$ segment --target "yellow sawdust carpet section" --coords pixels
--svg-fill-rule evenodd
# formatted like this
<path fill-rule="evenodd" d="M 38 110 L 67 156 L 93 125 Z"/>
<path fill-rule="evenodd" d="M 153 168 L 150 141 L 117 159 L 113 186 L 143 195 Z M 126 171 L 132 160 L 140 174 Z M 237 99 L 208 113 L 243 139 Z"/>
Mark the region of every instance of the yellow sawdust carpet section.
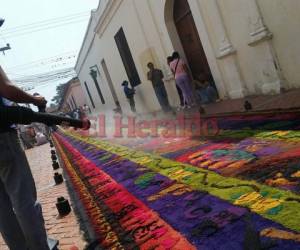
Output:
<path fill-rule="evenodd" d="M 279 223 L 293 230 L 300 231 L 300 196 L 291 192 L 260 184 L 254 181 L 249 181 L 232 178 L 224 177 L 212 171 L 200 169 L 196 167 L 174 161 L 155 155 L 135 150 L 122 146 L 113 144 L 109 142 L 91 138 L 87 138 L 77 134 L 69 132 L 64 133 L 76 139 L 98 147 L 98 148 L 132 161 L 167 177 L 187 185 L 194 190 L 206 191 L 210 194 L 239 206 L 247 207 L 252 211 L 266 218 Z M 157 197 L 164 194 L 157 193 Z M 155 197 L 150 198 L 155 200 Z"/>

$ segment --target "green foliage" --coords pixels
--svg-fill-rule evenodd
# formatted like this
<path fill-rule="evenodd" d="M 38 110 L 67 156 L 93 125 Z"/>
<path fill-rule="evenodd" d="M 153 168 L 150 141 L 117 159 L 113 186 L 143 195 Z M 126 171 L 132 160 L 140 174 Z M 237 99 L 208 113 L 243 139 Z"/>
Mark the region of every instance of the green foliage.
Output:
<path fill-rule="evenodd" d="M 64 95 L 64 93 L 67 87 L 67 83 L 65 83 L 58 85 L 56 88 L 56 94 L 52 99 L 51 101 L 55 104 L 59 104 L 61 101 Z"/>

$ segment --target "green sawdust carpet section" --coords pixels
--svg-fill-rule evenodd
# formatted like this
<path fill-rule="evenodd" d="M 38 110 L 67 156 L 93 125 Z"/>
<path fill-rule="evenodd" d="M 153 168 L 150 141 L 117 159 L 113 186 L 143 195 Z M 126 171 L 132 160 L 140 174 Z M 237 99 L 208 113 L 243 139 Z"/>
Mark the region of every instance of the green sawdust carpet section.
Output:
<path fill-rule="evenodd" d="M 259 130 L 247 129 L 248 128 L 241 130 L 222 130 L 220 134 L 219 133 L 218 138 L 233 138 L 240 139 L 252 137 L 252 138 L 276 140 L 286 140 L 290 141 L 299 142 L 300 140 L 300 131 L 271 131 Z"/>
<path fill-rule="evenodd" d="M 212 171 L 200 169 L 196 167 L 174 161 L 155 155 L 135 150 L 122 146 L 113 144 L 107 141 L 100 141 L 95 139 L 83 137 L 69 132 L 64 132 L 68 135 L 80 140 L 96 146 L 99 148 L 120 156 L 170 178 L 170 179 L 175 180 L 187 185 L 195 190 L 206 191 L 210 194 L 239 206 L 247 207 L 252 211 L 266 218 L 279 223 L 293 230 L 300 231 L 300 196 L 289 191 L 282 190 L 268 186 L 260 184 L 254 181 L 247 181 L 234 178 L 224 177 Z M 138 180 L 142 182 L 143 180 Z"/>

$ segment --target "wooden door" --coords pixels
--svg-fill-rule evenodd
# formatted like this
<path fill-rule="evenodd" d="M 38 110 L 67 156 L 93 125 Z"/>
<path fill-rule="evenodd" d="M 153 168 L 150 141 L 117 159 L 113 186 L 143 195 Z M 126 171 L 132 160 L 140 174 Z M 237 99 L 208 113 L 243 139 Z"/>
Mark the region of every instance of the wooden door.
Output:
<path fill-rule="evenodd" d="M 132 87 L 134 87 L 142 83 L 141 82 L 141 81 L 132 56 L 126 37 L 123 28 L 121 27 L 115 36 L 115 40 L 124 66 L 130 83 Z"/>
<path fill-rule="evenodd" d="M 212 79 L 210 70 L 205 53 L 204 52 L 198 32 L 196 28 L 194 20 L 187 0 L 174 0 L 174 19 L 178 34 L 180 38 L 188 63 L 194 78 L 197 79 L 200 74 L 204 73 L 208 78 L 207 80 Z"/>

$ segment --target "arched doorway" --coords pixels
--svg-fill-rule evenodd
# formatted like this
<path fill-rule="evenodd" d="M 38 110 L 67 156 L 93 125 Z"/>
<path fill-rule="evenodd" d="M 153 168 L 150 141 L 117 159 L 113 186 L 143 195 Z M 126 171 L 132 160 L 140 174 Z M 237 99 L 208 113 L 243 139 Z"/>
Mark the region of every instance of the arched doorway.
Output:
<path fill-rule="evenodd" d="M 207 80 L 211 80 L 213 79 L 209 65 L 198 33 L 190 7 L 187 0 L 174 0 L 173 13 L 173 17 L 177 32 L 184 52 L 192 74 L 196 80 L 201 74 L 206 76 Z"/>

